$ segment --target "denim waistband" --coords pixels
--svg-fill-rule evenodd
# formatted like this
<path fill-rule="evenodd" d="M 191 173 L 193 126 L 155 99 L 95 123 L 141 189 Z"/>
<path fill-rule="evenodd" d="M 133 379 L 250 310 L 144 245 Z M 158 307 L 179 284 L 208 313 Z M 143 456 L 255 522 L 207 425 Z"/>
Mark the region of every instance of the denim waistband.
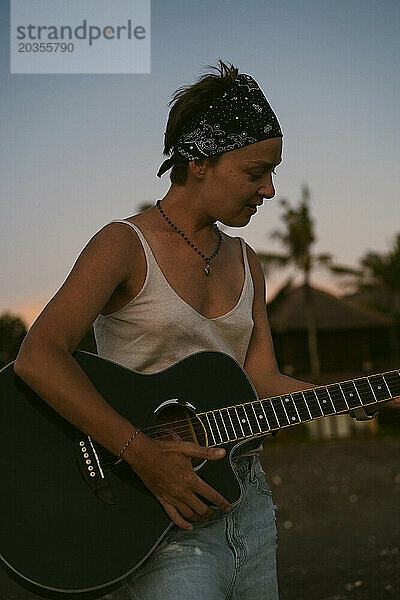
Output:
<path fill-rule="evenodd" d="M 252 466 L 259 462 L 259 455 L 252 455 L 250 456 L 238 457 L 232 461 L 234 469 L 238 476 L 252 471 Z"/>

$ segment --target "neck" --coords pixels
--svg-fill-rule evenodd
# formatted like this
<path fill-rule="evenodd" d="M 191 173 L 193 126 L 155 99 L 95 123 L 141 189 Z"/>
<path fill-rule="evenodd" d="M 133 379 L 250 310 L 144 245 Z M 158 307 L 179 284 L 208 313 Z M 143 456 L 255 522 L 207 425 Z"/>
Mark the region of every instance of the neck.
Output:
<path fill-rule="evenodd" d="M 206 432 L 209 445 L 212 446 L 259 436 L 264 436 L 280 429 L 313 420 L 337 414 L 344 414 L 350 410 L 386 401 L 400 396 L 400 370 L 396 370 L 337 383 L 279 396 L 234 405 L 224 408 L 197 414 Z"/>
<path fill-rule="evenodd" d="M 215 220 L 208 212 L 205 208 L 200 195 L 195 193 L 191 190 L 188 190 L 186 186 L 180 186 L 172 185 L 167 194 L 161 200 L 161 207 L 168 216 L 170 220 L 189 236 L 209 238 L 212 234 L 214 238 L 213 228 Z"/>

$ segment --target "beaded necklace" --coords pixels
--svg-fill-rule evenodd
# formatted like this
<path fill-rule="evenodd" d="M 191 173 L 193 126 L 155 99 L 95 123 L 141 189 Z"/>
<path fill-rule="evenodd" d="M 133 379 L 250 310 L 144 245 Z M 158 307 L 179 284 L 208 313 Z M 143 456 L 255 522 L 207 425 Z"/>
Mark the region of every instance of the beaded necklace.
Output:
<path fill-rule="evenodd" d="M 210 262 L 216 257 L 220 250 L 222 245 L 222 235 L 219 229 L 215 223 L 214 225 L 214 229 L 217 234 L 219 239 L 217 247 L 215 251 L 211 256 L 207 257 L 195 246 L 192 242 L 172 221 L 166 214 L 161 207 L 161 201 L 158 199 L 156 205 L 161 214 L 166 221 L 171 227 L 175 231 L 185 240 L 187 244 L 205 260 L 206 264 L 204 271 L 208 277 L 211 273 L 211 269 Z"/>

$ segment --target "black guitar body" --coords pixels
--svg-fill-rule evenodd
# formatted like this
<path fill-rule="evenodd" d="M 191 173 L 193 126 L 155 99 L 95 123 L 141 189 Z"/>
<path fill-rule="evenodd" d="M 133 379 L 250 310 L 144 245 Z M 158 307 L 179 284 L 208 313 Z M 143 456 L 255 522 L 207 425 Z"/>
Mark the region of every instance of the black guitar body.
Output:
<path fill-rule="evenodd" d="M 53 410 L 15 375 L 11 363 L 0 373 L 0 414 L 2 426 L 1 474 L 2 478 L 1 505 L 2 524 L 1 537 L 1 556 L 4 567 L 17 582 L 39 595 L 52 598 L 97 598 L 120 586 L 125 578 L 149 556 L 172 525 L 161 505 L 125 462 L 112 470 L 106 466 L 111 460 L 102 460 L 88 436 L 82 434 Z M 163 412 L 172 406 L 185 408 L 197 423 L 197 431 L 205 431 L 194 414 L 256 400 L 256 395 L 250 381 L 236 362 L 230 356 L 208 350 L 191 356 L 156 375 L 143 375 L 89 353 L 78 351 L 73 355 L 100 393 L 115 410 L 143 430 L 155 426 Z M 197 473 L 234 505 L 241 499 L 241 488 L 230 462 L 239 443 L 232 442 L 225 445 L 227 453 L 223 459 L 198 465 Z M 259 445 L 259 438 L 254 438 L 246 444 Z M 214 445 L 204 438 L 205 444 Z"/>

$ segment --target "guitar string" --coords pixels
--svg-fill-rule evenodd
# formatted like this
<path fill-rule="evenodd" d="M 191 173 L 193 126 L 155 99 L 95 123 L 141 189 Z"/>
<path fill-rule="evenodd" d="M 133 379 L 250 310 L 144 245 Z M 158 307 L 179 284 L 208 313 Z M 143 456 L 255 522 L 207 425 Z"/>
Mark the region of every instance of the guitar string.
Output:
<path fill-rule="evenodd" d="M 160 432 L 161 428 L 169 428 L 177 435 L 187 432 L 188 424 L 188 419 L 182 419 L 163 423 L 160 427 L 160 425 L 153 426 L 140 430 L 150 437 L 160 437 Z M 193 421 L 193 417 L 191 417 L 191 426 L 199 431 L 202 437 L 204 434 L 204 430 L 202 425 L 197 421 Z M 322 414 L 321 416 L 331 416 L 338 413 L 336 411 Z M 263 433 L 267 433 L 272 430 L 269 428 L 264 432 L 256 432 L 255 435 Z M 296 421 L 296 423 L 288 423 L 294 425 L 302 423 L 304 421 Z M 217 412 L 219 410 L 217 409 L 213 411 L 206 411 L 209 413 Z M 251 429 L 251 423 L 248 419 L 248 425 Z M 169 434 L 163 436 L 165 439 Z M 244 405 L 236 405 L 240 407 Z M 249 437 L 254 434 L 252 432 Z M 280 423 L 278 427 L 281 427 Z M 310 419 L 305 419 L 306 421 Z M 103 447 L 99 444 L 100 447 Z"/>
<path fill-rule="evenodd" d="M 210 414 L 215 413 L 222 410 L 227 410 L 230 408 L 237 408 L 242 406 L 255 404 L 258 402 L 262 403 L 267 402 L 271 403 L 272 400 L 279 399 L 282 401 L 285 396 L 286 395 L 278 396 L 259 400 L 255 400 L 252 402 L 248 402 L 230 407 L 223 407 L 220 409 L 216 409 L 209 411 L 205 411 L 199 414 Z M 179 419 L 177 420 L 168 422 L 162 425 L 167 426 L 172 426 L 180 424 L 186 424 L 188 419 Z M 158 430 L 159 426 L 152 426 L 141 431 L 143 432 L 149 432 L 153 430 Z M 388 397 L 390 398 L 374 401 L 372 404 L 389 400 L 393 398 L 393 396 Z M 352 408 L 361 408 L 369 404 L 361 404 L 360 406 Z M 337 410 L 335 412 L 327 414 L 326 416 L 336 414 Z M 291 400 L 295 403 L 294 399 Z M 304 391 L 309 391 L 308 389 Z"/>
<path fill-rule="evenodd" d="M 254 400 L 253 402 L 248 402 L 230 407 L 223 407 L 220 409 L 216 409 L 199 414 L 215 413 L 222 410 L 227 410 L 231 408 L 248 405 L 253 405 L 258 402 L 261 404 L 268 401 L 271 405 L 273 399 L 280 399 L 282 403 L 282 401 L 285 395 L 262 399 L 258 400 Z M 163 427 L 181 424 L 187 424 L 187 418 L 185 419 L 181 419 L 165 423 Z M 153 430 L 156 431 L 159 429 L 159 426 L 152 426 L 141 431 L 144 432 L 149 432 Z M 391 396 L 384 400 L 377 400 L 373 403 L 379 402 L 383 402 L 391 399 L 395 396 Z M 329 386 L 321 386 L 316 389 L 321 389 L 323 390 L 329 387 Z M 366 404 L 362 404 L 358 407 L 352 407 L 354 408 L 358 408 L 368 405 Z M 333 413 L 329 413 L 325 416 L 336 414 L 337 410 Z M 304 392 L 312 390 L 316 388 L 310 388 L 310 390 L 304 390 Z M 394 373 L 398 373 L 396 371 L 392 371 L 387 373 Z M 295 401 L 292 397 L 292 400 L 295 404 Z M 193 422 L 193 424 L 198 424 L 197 422 Z M 353 382 L 357 380 L 357 379 L 350 381 Z M 346 383 L 347 381 L 338 383 L 342 383 Z M 306 403 L 307 407 L 308 407 L 307 401 Z"/>
<path fill-rule="evenodd" d="M 99 456 L 102 457 L 102 466 L 107 467 L 113 467 L 115 464 L 115 456 L 97 442 L 95 442 Z M 282 427 L 280 424 L 279 427 L 266 430 L 239 437 L 232 440 L 221 441 L 214 444 L 211 444 L 207 447 L 214 447 L 228 443 L 237 439 L 254 437 L 267 435 L 273 431 Z M 148 437 L 156 439 L 165 439 L 170 437 L 170 433 L 163 434 L 163 433 L 159 431 L 155 434 L 148 434 Z M 197 422 L 197 429 L 199 429 L 201 435 L 204 435 L 203 429 Z M 294 423 L 289 422 L 287 426 L 292 426 L 303 423 L 301 421 Z M 338 413 L 334 413 L 324 414 L 320 417 L 327 417 Z M 187 426 L 181 430 L 187 433 Z M 155 426 L 150 429 L 157 429 Z M 178 433 L 175 429 L 173 433 Z M 142 432 L 149 431 L 145 429 Z M 196 426 L 196 423 L 192 424 Z"/>
<path fill-rule="evenodd" d="M 95 448 L 101 462 L 102 468 L 112 467 L 116 467 L 120 465 L 115 465 L 116 457 L 110 452 L 96 442 L 96 447 L 100 447 L 102 450 L 99 451 L 97 448 Z M 164 435 L 158 436 L 148 436 L 154 438 L 165 438 L 170 436 Z M 207 447 L 214 447 L 220 444 L 215 444 Z"/>
<path fill-rule="evenodd" d="M 167 422 L 162 424 L 162 427 L 166 428 L 170 428 L 174 430 L 174 432 L 184 432 L 188 425 L 188 418 Z M 147 435 L 153 432 L 159 432 L 161 425 L 156 425 L 140 430 Z M 206 411 L 200 414 L 211 414 L 219 412 L 219 410 L 226 410 L 228 407 L 224 407 L 221 409 L 215 409 L 210 411 Z M 193 421 L 193 417 L 194 416 L 190 417 L 192 425 L 200 428 L 201 426 L 198 421 Z M 327 413 L 322 416 L 330 416 L 339 413 L 335 409 L 333 412 Z M 254 418 L 256 417 L 252 416 L 246 420 L 250 426 Z M 246 404 L 251 404 L 253 403 L 237 404 L 232 408 L 237 408 L 245 405 Z M 383 402 L 392 398 L 386 398 L 388 399 L 377 401 L 379 402 Z M 361 408 L 368 405 L 359 405 Z M 271 404 L 270 398 L 266 400 Z M 255 400 L 254 404 L 261 401 Z M 224 418 L 220 415 L 222 420 Z M 282 406 L 285 410 L 283 403 Z M 204 432 L 203 428 L 200 429 Z M 358 407 L 352 407 L 355 408 L 360 408 Z M 195 415 L 198 419 L 197 415 Z"/>
<path fill-rule="evenodd" d="M 263 406 L 264 403 L 272 404 L 272 400 L 278 399 L 282 401 L 282 406 L 285 411 L 285 406 L 283 403 L 283 399 L 287 396 L 283 395 L 259 400 L 255 400 L 252 402 L 248 402 L 228 407 L 223 407 L 220 409 L 216 409 L 199 413 L 200 414 L 211 414 L 219 412 L 222 410 L 227 410 L 230 408 L 236 408 L 248 405 L 253 405 L 259 402 Z M 379 400 L 375 399 L 373 403 L 368 403 L 353 407 L 350 409 L 361 408 L 369 405 L 388 401 L 397 397 L 392 395 L 387 398 Z M 187 419 L 182 419 L 173 421 L 162 424 L 165 426 L 171 426 L 181 424 L 187 424 Z M 147 431 L 158 430 L 159 426 L 153 426 L 141 431 Z M 335 412 L 323 414 L 322 416 L 331 416 L 335 414 L 339 414 L 337 410 L 333 410 Z M 311 413 L 309 409 L 309 404 L 304 397 L 304 400 L 308 410 Z M 199 426 L 198 422 L 195 421 L 191 423 Z M 295 399 L 292 398 L 292 401 L 296 407 Z M 331 405 L 335 408 L 333 401 Z M 222 415 L 219 416 L 223 419 Z M 252 415 L 251 420 L 254 418 Z"/>
<path fill-rule="evenodd" d="M 188 421 L 187 418 L 165 423 L 161 425 L 152 426 L 141 431 L 150 437 L 157 439 L 166 439 L 170 437 L 171 433 L 162 432 L 168 427 L 174 426 L 173 433 L 179 436 L 180 433 L 184 433 L 188 431 Z M 115 461 L 114 455 L 97 442 L 93 440 L 96 446 L 99 457 L 103 456 L 102 465 L 106 467 L 114 465 Z M 196 437 L 204 437 L 204 430 L 202 425 L 197 421 L 193 421 L 193 417 L 190 417 L 191 424 Z M 243 436 L 246 437 L 261 436 L 261 435 L 270 433 L 273 429 L 269 428 L 265 431 L 253 432 L 249 435 Z M 224 441 L 221 437 L 221 441 L 208 447 L 218 446 L 233 440 L 229 440 Z M 336 414 L 336 412 L 320 415 L 323 416 L 330 416 Z M 302 421 L 294 423 L 289 423 L 289 425 L 294 425 L 302 423 Z M 206 411 L 210 413 L 217 412 L 219 409 L 212 411 Z M 179 424 L 183 424 L 184 426 L 175 427 Z M 385 400 L 381 400 L 378 402 L 382 402 Z M 240 407 L 244 405 L 236 405 Z M 244 403 L 247 404 L 254 404 L 252 403 Z M 247 423 L 250 427 L 250 422 Z M 222 410 L 227 408 L 225 406 Z M 280 423 L 278 429 L 281 427 Z M 232 431 L 236 434 L 235 430 Z"/>

